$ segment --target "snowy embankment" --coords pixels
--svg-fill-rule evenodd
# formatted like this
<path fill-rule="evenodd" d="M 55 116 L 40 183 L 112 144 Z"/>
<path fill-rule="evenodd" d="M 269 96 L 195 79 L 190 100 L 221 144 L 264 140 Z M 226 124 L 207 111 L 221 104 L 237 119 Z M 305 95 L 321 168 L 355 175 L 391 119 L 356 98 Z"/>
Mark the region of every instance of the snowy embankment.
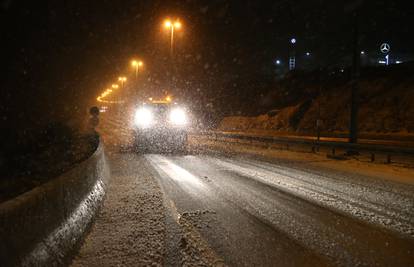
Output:
<path fill-rule="evenodd" d="M 316 118 L 313 122 L 314 126 L 310 126 L 312 123 L 307 114 L 303 115 L 300 114 L 300 105 L 289 107 L 280 110 L 273 110 L 266 114 L 255 116 L 229 116 L 222 119 L 217 128 L 218 131 L 228 131 L 241 132 L 271 136 L 290 135 L 300 136 L 301 135 L 316 135 Z M 409 127 L 395 129 L 381 130 L 381 126 L 376 127 L 371 125 L 373 130 L 361 126 L 360 137 L 367 139 L 402 140 L 410 141 L 414 140 L 414 130 Z M 329 137 L 346 137 L 348 133 L 346 127 L 332 128 L 336 130 L 331 131 L 323 126 L 325 121 L 321 120 L 320 122 L 321 128 L 321 135 Z M 383 121 L 372 124 L 375 125 L 384 125 Z M 304 125 L 309 125 L 304 128 L 300 127 Z"/>
<path fill-rule="evenodd" d="M 299 112 L 300 105 L 296 105 L 298 106 L 288 107 L 281 110 L 273 110 L 266 114 L 261 115 L 252 117 L 240 116 L 234 116 L 224 117 L 218 126 L 218 130 L 229 131 L 254 131 L 263 130 L 285 132 L 290 132 L 295 131 L 295 124 L 293 120 L 295 119 L 295 115 Z"/>
<path fill-rule="evenodd" d="M 344 133 L 348 132 L 350 113 L 350 100 L 351 84 L 346 80 L 338 80 L 334 83 L 320 84 L 305 83 L 300 77 L 289 77 L 277 84 L 263 97 L 262 101 L 253 101 L 248 105 L 251 111 L 264 109 L 261 103 L 266 99 L 268 113 L 250 117 L 242 116 L 224 117 L 217 129 L 225 131 L 266 131 L 310 134 L 316 132 L 316 123 L 319 119 L 319 126 L 322 133 Z M 398 69 L 368 72 L 363 75 L 359 83 L 359 102 L 358 123 L 360 133 L 373 135 L 404 136 L 410 136 L 414 138 L 414 77 L 410 74 L 414 68 L 409 66 Z"/>

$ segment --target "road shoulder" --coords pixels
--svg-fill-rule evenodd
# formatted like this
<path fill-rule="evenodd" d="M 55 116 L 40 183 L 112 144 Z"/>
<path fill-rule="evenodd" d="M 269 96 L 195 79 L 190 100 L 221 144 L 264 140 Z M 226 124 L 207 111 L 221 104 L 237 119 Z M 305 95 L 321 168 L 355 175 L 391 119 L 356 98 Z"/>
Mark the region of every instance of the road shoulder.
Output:
<path fill-rule="evenodd" d="M 86 238 L 78 254 L 74 260 L 71 266 L 137 266 L 164 265 L 165 243 L 165 211 L 162 193 L 156 180 L 143 167 L 142 158 L 134 154 L 111 153 L 108 158 L 112 168 L 111 172 L 112 176 L 105 202 L 89 234 Z M 140 169 L 139 176 L 136 169 Z"/>

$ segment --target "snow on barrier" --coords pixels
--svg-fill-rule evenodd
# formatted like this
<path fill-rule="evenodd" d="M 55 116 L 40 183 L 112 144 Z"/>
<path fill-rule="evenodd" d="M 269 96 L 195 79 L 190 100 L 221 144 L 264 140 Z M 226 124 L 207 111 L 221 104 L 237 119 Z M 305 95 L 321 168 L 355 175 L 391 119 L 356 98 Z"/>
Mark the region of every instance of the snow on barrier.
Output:
<path fill-rule="evenodd" d="M 103 146 L 100 144 L 94 154 L 89 158 L 62 175 L 13 199 L 0 204 L 0 266 L 51 266 L 64 265 L 70 258 L 72 252 L 79 246 L 84 234 L 88 229 L 104 197 L 109 176 L 109 170 L 105 158 Z"/>
<path fill-rule="evenodd" d="M 305 145 L 311 147 L 313 153 L 321 147 L 329 148 L 332 150 L 332 154 L 335 155 L 335 149 L 341 149 L 350 151 L 367 152 L 371 153 L 371 161 L 375 161 L 375 153 L 383 154 L 387 155 L 387 163 L 391 163 L 391 155 L 400 155 L 414 157 L 414 147 L 412 147 L 412 143 L 396 140 L 392 141 L 388 140 L 380 141 L 382 140 L 372 140 L 366 139 L 364 143 L 357 143 L 355 144 L 344 141 L 317 141 L 316 138 L 309 138 L 299 136 L 295 137 L 287 136 L 276 136 L 256 135 L 248 133 L 236 132 L 207 131 L 205 132 L 201 132 L 197 134 L 193 133 L 193 135 L 205 136 L 213 140 L 218 141 L 222 139 L 229 140 L 233 140 L 233 142 L 245 141 L 250 142 L 254 141 L 266 144 L 285 144 L 287 151 L 291 145 Z"/>

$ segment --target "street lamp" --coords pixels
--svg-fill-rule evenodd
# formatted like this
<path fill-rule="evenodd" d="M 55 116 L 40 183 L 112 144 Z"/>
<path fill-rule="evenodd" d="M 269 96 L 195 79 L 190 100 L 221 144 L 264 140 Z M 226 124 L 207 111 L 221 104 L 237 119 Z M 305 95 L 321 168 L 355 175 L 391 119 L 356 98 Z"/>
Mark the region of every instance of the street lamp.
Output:
<path fill-rule="evenodd" d="M 294 70 L 296 67 L 296 58 L 295 45 L 297 41 L 297 39 L 293 37 L 290 40 L 291 45 L 289 55 L 289 70 Z"/>
<path fill-rule="evenodd" d="M 118 81 L 121 82 L 121 87 L 123 90 L 124 84 L 126 82 L 127 78 L 123 76 L 119 77 L 118 76 Z"/>
<path fill-rule="evenodd" d="M 114 89 L 120 88 L 119 87 L 119 85 L 117 84 L 112 84 L 111 88 L 112 87 Z"/>
<path fill-rule="evenodd" d="M 132 60 L 131 63 L 132 67 L 136 68 L 135 69 L 135 74 L 137 80 L 138 71 L 139 73 L 139 68 L 143 66 L 143 62 L 142 61 Z"/>
<path fill-rule="evenodd" d="M 120 93 L 124 94 L 124 84 L 127 80 L 128 79 L 124 76 L 120 76 L 119 78 L 118 76 L 118 80 L 121 84 L 121 86 L 122 92 Z M 118 101 L 116 102 L 120 103 L 124 102 L 121 99 L 121 94 L 118 94 Z M 118 115 L 121 115 L 121 105 L 119 105 L 118 108 Z"/>
<path fill-rule="evenodd" d="M 170 30 L 170 49 L 171 57 L 173 56 L 174 48 L 174 30 L 178 30 L 181 29 L 182 25 L 180 21 L 178 20 L 174 21 L 174 22 L 168 19 L 166 21 L 165 19 L 164 26 L 165 28 Z"/>

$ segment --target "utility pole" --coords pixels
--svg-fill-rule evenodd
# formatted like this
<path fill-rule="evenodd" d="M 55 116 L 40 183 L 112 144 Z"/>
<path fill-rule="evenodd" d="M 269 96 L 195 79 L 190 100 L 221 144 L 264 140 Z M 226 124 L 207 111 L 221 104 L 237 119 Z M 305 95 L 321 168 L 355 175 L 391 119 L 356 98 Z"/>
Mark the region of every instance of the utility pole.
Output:
<path fill-rule="evenodd" d="M 351 86 L 351 94 L 350 121 L 349 130 L 350 128 L 349 137 L 349 143 L 358 143 L 358 120 L 359 98 L 359 88 L 360 66 L 360 62 L 359 39 L 359 10 L 360 9 L 356 8 L 353 13 L 354 26 L 353 33 L 353 50 L 352 63 Z"/>
<path fill-rule="evenodd" d="M 352 65 L 351 82 L 350 111 L 349 134 L 349 143 L 358 143 L 358 118 L 359 96 L 359 89 L 360 65 L 359 36 L 359 27 L 360 9 L 363 4 L 364 0 L 355 0 L 351 2 L 346 4 L 344 8 L 345 13 L 352 13 L 353 23 L 352 50 Z M 352 153 L 350 150 L 348 153 Z"/>
<path fill-rule="evenodd" d="M 317 109 L 316 128 L 316 141 L 317 145 L 316 149 L 318 153 L 319 151 L 320 140 L 321 134 L 322 121 L 321 118 L 321 107 L 322 89 L 323 85 L 322 82 L 323 78 L 322 76 L 323 70 L 320 66 L 319 68 L 319 83 L 317 99 Z"/>

